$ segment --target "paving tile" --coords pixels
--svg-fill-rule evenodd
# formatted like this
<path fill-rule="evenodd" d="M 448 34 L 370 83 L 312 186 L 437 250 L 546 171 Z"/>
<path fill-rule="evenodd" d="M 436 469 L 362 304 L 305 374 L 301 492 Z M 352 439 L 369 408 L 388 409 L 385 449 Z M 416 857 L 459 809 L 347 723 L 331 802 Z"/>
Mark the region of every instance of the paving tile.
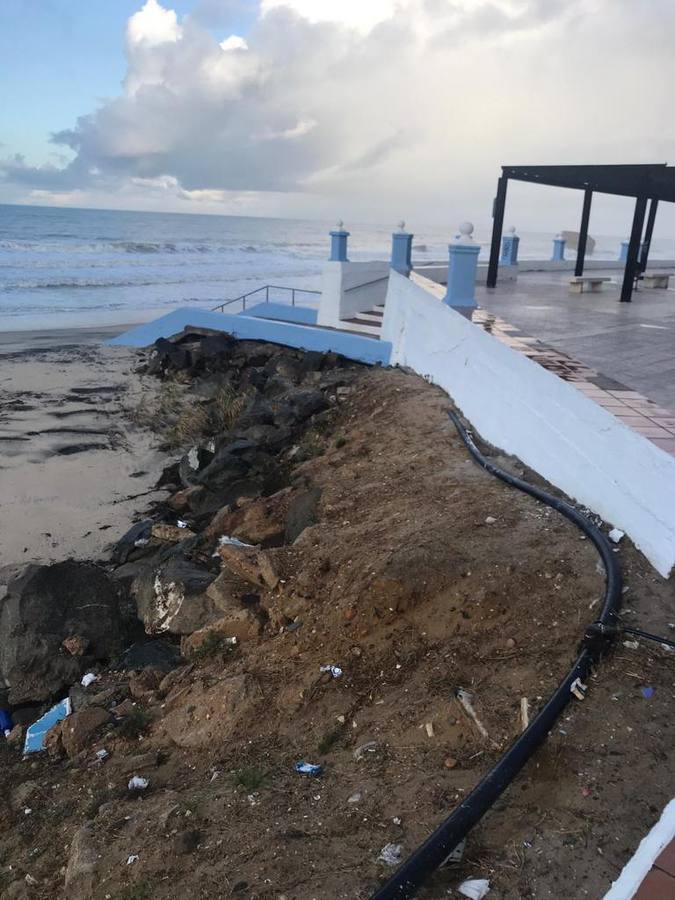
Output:
<path fill-rule="evenodd" d="M 650 438 L 651 442 L 672 455 L 675 455 L 675 437 L 671 437 L 667 438 Z"/>
<path fill-rule="evenodd" d="M 662 870 L 675 877 L 675 838 L 663 849 L 661 853 L 654 862 L 655 867 Z"/>
<path fill-rule="evenodd" d="M 666 430 L 653 425 L 637 425 L 632 429 L 643 436 L 651 438 L 655 438 L 668 439 L 673 436 Z"/>
<path fill-rule="evenodd" d="M 675 879 L 668 874 L 658 869 L 652 869 L 645 878 L 634 897 L 633 900 L 675 900 Z"/>
<path fill-rule="evenodd" d="M 652 420 L 651 421 L 660 426 L 669 429 L 675 429 L 675 417 L 668 417 L 656 416 L 652 415 L 648 417 Z"/>

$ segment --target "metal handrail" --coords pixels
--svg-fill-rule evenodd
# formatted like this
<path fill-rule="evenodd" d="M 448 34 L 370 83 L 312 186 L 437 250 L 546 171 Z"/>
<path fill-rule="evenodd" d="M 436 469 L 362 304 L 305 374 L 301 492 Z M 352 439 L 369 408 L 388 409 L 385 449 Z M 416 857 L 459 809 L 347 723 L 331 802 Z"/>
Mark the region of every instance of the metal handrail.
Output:
<path fill-rule="evenodd" d="M 212 308 L 212 311 L 222 311 L 228 306 L 235 303 L 242 302 L 243 310 L 246 310 L 246 302 L 248 298 L 265 290 L 265 302 L 270 303 L 270 298 L 269 293 L 270 289 L 287 291 L 291 291 L 291 305 L 295 307 L 295 299 L 296 293 L 315 294 L 320 295 L 321 291 L 310 289 L 293 288 L 285 286 L 274 285 L 268 284 L 246 293 L 238 297 L 226 301 Z"/>

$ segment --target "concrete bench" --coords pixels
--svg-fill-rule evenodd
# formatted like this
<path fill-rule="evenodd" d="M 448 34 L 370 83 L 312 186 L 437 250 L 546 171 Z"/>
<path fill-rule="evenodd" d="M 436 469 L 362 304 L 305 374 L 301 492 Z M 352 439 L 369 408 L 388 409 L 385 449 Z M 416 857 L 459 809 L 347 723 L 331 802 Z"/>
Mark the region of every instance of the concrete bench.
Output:
<path fill-rule="evenodd" d="M 610 277 L 586 276 L 577 276 L 572 279 L 569 284 L 569 292 L 581 294 L 586 291 L 595 292 L 601 291 L 603 283 L 612 281 Z"/>
<path fill-rule="evenodd" d="M 669 279 L 674 273 L 644 273 L 642 279 L 646 288 L 661 289 L 668 289 L 669 285 Z"/>

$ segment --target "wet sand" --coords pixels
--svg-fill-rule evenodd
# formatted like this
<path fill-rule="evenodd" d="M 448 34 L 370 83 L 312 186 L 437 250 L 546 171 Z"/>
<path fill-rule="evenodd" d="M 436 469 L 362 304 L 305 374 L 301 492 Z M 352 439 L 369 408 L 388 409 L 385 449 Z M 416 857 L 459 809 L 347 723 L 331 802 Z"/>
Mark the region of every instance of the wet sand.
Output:
<path fill-rule="evenodd" d="M 2 333 L 0 342 L 0 590 L 15 567 L 30 561 L 45 562 L 67 559 L 96 559 L 128 526 L 156 493 L 126 500 L 152 489 L 166 457 L 156 449 L 157 438 L 129 421 L 128 412 L 136 407 L 145 393 L 157 390 L 156 381 L 135 374 L 140 354 L 132 349 L 103 347 L 102 340 L 124 330 L 123 326 L 107 329 L 66 329 L 58 331 Z"/>

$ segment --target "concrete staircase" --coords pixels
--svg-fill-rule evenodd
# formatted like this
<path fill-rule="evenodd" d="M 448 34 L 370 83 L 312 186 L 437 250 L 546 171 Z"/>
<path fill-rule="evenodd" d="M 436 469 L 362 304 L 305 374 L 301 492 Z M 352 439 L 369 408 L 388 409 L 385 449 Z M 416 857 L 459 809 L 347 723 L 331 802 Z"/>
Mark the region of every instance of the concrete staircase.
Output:
<path fill-rule="evenodd" d="M 371 310 L 359 312 L 355 317 L 341 320 L 344 325 L 345 330 L 374 337 L 379 337 L 381 329 L 384 312 L 384 304 L 374 306 Z"/>

